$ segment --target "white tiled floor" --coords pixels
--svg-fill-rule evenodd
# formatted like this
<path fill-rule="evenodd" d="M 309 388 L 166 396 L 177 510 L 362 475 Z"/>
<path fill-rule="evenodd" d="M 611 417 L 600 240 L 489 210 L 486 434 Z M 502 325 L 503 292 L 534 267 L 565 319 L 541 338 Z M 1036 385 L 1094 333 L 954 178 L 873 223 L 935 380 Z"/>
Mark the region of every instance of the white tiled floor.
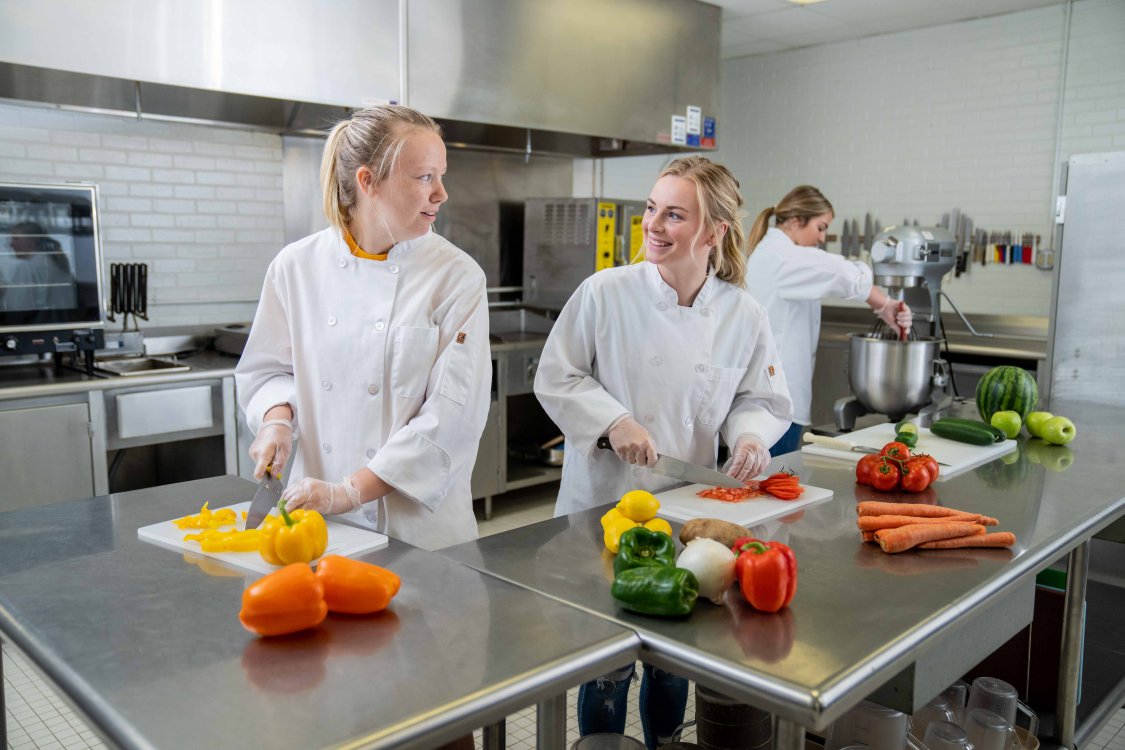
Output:
<path fill-rule="evenodd" d="M 35 672 L 22 656 L 3 644 L 3 665 L 8 750 L 75 750 L 106 747 Z M 481 537 L 548 519 L 552 516 L 557 482 L 498 497 L 493 504 L 493 519 L 483 520 L 481 502 L 477 504 Z M 506 747 L 510 750 L 535 750 L 535 706 L 529 707 L 506 718 Z M 1096 737 L 1083 750 L 1125 750 L 1125 708 L 1119 710 Z M 626 734 L 643 741 L 637 708 L 639 689 L 635 686 L 630 692 Z M 568 692 L 568 743 L 573 743 L 578 737 L 574 708 L 577 688 Z M 694 717 L 694 690 L 689 690 L 687 718 Z M 681 739 L 694 742 L 694 728 L 689 728 Z M 481 734 L 478 730 L 475 734 L 477 748 L 481 747 Z"/>

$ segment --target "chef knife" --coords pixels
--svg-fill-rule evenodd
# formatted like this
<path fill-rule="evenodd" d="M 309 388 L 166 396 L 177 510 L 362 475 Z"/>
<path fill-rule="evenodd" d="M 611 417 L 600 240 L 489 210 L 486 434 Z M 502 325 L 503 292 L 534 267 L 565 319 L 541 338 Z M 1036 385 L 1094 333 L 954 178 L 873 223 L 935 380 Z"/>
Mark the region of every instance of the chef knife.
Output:
<path fill-rule="evenodd" d="M 691 483 L 732 488 L 744 488 L 744 483 L 732 477 L 715 470 L 680 460 L 670 456 L 658 454 L 658 461 L 650 467 L 654 471 L 663 475 Z M 597 443 L 597 447 L 608 450 L 613 450 L 608 437 L 600 437 Z"/>
<path fill-rule="evenodd" d="M 245 530 L 258 528 L 265 516 L 269 514 L 270 510 L 278 505 L 282 492 L 281 480 L 273 474 L 272 466 L 269 466 L 254 495 L 246 517 Z"/>
<path fill-rule="evenodd" d="M 804 442 L 840 450 L 869 454 L 879 454 L 882 450 L 875 448 L 861 445 L 849 440 L 824 436 L 806 432 L 803 437 Z M 949 463 L 937 461 L 940 465 L 949 466 Z"/>

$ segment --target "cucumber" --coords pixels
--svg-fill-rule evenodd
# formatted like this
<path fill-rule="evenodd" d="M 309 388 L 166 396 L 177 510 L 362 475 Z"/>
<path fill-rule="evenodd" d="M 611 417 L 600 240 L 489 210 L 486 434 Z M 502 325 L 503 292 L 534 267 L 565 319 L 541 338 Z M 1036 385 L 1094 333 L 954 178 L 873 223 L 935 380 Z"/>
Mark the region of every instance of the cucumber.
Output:
<path fill-rule="evenodd" d="M 1002 430 L 982 421 L 955 417 L 946 417 L 943 421 L 957 423 L 990 431 L 993 435 L 994 442 L 1003 442 L 1008 439 L 1006 435 Z"/>
<path fill-rule="evenodd" d="M 918 440 L 918 436 L 917 432 L 904 431 L 896 433 L 896 434 L 894 439 L 910 448 L 914 448 L 917 444 Z"/>
<path fill-rule="evenodd" d="M 990 445 L 995 443 L 995 436 L 990 430 L 984 429 L 985 425 L 981 422 L 980 426 L 972 424 L 967 424 L 947 418 L 943 418 L 935 421 L 930 427 L 931 433 L 947 439 L 978 445 Z"/>
<path fill-rule="evenodd" d="M 918 427 L 914 423 L 907 421 L 903 421 L 899 423 L 895 427 L 896 434 L 900 434 L 906 432 L 912 433 L 916 435 L 918 434 Z"/>

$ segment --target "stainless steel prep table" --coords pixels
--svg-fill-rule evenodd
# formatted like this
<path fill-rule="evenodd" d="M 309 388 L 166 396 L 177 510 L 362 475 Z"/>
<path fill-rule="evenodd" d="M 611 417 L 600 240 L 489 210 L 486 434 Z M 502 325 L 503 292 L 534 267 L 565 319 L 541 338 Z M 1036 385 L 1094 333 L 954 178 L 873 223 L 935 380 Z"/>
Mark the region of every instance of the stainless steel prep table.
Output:
<path fill-rule="evenodd" d="M 192 564 L 176 553 L 138 540 L 137 528 L 198 510 L 204 499 L 215 508 L 248 498 L 255 485 L 236 477 L 217 478 L 0 513 L 0 632 L 35 664 L 104 738 L 114 745 L 131 748 L 261 747 L 433 747 L 538 701 L 560 703 L 559 693 L 639 655 L 639 640 L 632 631 L 392 539 L 390 546 L 363 558 L 400 573 L 404 586 L 386 613 L 371 617 L 329 617 L 316 632 L 262 640 L 243 630 L 237 618 L 244 585 L 252 580 L 223 567 Z M 549 729 L 558 732 L 544 746 L 561 747 L 566 723 Z"/>
<path fill-rule="evenodd" d="M 1017 549 L 913 553 L 893 556 L 861 543 L 855 524 L 855 502 L 888 496 L 854 484 L 853 464 L 796 453 L 777 458 L 771 468 L 793 467 L 805 483 L 835 490 L 833 500 L 805 508 L 798 518 L 767 524 L 758 531 L 794 547 L 801 576 L 796 596 L 789 609 L 774 616 L 755 613 L 734 596 L 721 608 L 701 601 L 688 619 L 661 619 L 632 614 L 616 607 L 609 593 L 613 562 L 602 546 L 599 518 L 607 506 L 503 533 L 442 551 L 458 561 L 636 629 L 642 640 L 642 659 L 779 715 L 779 748 L 803 748 L 804 728 L 820 731 L 866 696 L 875 695 L 879 701 L 909 711 L 921 705 L 1027 624 L 1034 575 L 1065 554 L 1071 553 L 1067 603 L 1069 633 L 1064 634 L 1064 661 L 1060 670 L 1059 718 L 1065 730 L 1067 712 L 1073 721 L 1078 652 L 1085 585 L 1085 560 L 1091 535 L 1125 513 L 1125 487 L 1114 467 L 1125 461 L 1119 429 L 1125 414 L 1093 405 L 1052 405 L 1056 412 L 1070 415 L 1081 433 L 1069 470 L 1055 473 L 1025 459 L 1009 463 L 998 460 L 931 488 L 944 504 L 999 517 L 1002 529 L 1017 533 Z"/>

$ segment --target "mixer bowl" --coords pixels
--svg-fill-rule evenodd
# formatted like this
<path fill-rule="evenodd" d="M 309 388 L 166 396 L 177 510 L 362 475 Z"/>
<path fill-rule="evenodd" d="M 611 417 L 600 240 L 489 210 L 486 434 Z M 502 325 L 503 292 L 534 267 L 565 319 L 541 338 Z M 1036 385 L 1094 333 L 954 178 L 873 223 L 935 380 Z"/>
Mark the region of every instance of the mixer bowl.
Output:
<path fill-rule="evenodd" d="M 933 372 L 933 362 L 940 358 L 940 339 L 924 338 L 906 342 L 877 338 L 865 333 L 852 333 L 850 337 L 849 370 L 849 382 L 856 398 L 868 412 L 885 414 L 896 420 L 928 403 L 931 397 L 931 383 Z"/>

